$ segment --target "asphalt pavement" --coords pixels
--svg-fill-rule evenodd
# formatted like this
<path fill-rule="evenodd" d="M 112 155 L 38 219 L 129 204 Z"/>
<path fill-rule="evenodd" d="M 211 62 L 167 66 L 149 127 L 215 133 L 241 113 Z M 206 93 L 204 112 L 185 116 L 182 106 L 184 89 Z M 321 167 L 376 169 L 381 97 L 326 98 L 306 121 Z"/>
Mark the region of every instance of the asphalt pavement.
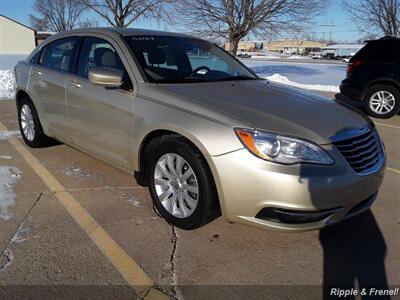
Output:
<path fill-rule="evenodd" d="M 388 155 L 388 166 L 380 193 L 371 211 L 340 224 L 318 231 L 291 233 L 263 230 L 229 222 L 220 218 L 202 228 L 192 231 L 183 231 L 170 226 L 154 212 L 148 190 L 138 186 L 132 176 L 65 145 L 56 145 L 48 148 L 28 149 L 17 132 L 17 119 L 14 101 L 0 101 L 0 178 L 4 185 L 1 189 L 0 196 L 7 200 L 1 201 L 0 229 L 0 298 L 9 299 L 21 297 L 37 298 L 122 299 L 319 299 L 330 294 L 330 287 L 400 287 L 400 115 L 388 120 L 374 120 L 385 143 Z"/>

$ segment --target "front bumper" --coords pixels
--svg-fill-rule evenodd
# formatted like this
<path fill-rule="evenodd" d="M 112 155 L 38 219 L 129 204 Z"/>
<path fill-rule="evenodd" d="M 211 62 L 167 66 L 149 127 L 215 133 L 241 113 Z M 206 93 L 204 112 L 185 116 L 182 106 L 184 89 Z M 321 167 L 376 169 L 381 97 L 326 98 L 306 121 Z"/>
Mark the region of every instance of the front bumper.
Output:
<path fill-rule="evenodd" d="M 256 157 L 244 149 L 220 156 L 212 157 L 214 177 L 217 185 L 222 212 L 225 218 L 230 221 L 247 224 L 263 228 L 272 228 L 291 231 L 317 229 L 337 222 L 359 213 L 369 208 L 375 199 L 383 178 L 385 166 L 384 161 L 379 171 L 367 176 L 361 176 L 355 173 L 336 149 L 330 145 L 324 148 L 335 158 L 335 164 L 327 166 L 310 164 L 282 165 L 265 161 Z M 266 209 L 287 212 L 295 214 L 288 219 L 278 217 L 274 214 L 270 215 L 264 213 Z"/>

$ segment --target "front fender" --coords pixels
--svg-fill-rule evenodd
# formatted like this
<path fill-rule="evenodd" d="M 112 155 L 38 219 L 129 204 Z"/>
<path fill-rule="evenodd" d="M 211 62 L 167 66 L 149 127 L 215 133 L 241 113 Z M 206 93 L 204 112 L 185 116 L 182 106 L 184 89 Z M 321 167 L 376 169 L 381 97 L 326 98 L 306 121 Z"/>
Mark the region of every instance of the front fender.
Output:
<path fill-rule="evenodd" d="M 167 130 L 181 135 L 189 140 L 200 150 L 204 157 L 221 155 L 230 152 L 243 148 L 243 146 L 238 139 L 235 134 L 232 127 L 214 121 L 210 119 L 206 118 L 157 102 L 145 99 L 137 98 L 134 107 L 134 114 L 132 128 L 132 149 L 135 154 L 133 164 L 134 170 L 138 170 L 139 162 L 139 155 L 142 143 L 148 135 L 157 130 Z"/>
<path fill-rule="evenodd" d="M 162 103 L 145 99 L 138 98 L 134 105 L 134 118 L 132 132 L 133 167 L 133 171 L 140 171 L 140 153 L 143 143 L 149 135 L 156 131 L 162 130 L 176 133 L 184 137 L 190 141 L 199 149 L 209 166 L 214 179 L 221 204 L 222 213 L 224 214 L 225 210 L 222 192 L 220 178 L 212 157 L 221 155 L 241 149 L 243 149 L 243 146 L 236 136 L 232 127 L 212 120 L 205 117 L 162 104 Z"/>

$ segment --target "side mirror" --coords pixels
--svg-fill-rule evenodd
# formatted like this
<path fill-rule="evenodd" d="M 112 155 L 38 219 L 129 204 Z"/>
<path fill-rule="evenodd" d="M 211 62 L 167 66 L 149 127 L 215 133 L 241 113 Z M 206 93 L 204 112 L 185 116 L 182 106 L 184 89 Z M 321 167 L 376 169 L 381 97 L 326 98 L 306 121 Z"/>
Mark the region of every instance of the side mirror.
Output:
<path fill-rule="evenodd" d="M 115 70 L 100 68 L 94 67 L 96 68 L 91 68 L 89 71 L 89 81 L 94 84 L 112 88 L 120 87 L 122 84 L 122 72 Z"/>

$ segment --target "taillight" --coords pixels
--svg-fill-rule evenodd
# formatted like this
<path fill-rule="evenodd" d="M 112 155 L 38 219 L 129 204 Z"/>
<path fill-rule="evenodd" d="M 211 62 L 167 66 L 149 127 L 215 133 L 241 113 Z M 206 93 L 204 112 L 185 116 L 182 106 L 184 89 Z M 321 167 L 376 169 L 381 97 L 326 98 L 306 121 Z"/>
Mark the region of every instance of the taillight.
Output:
<path fill-rule="evenodd" d="M 355 67 L 356 67 L 362 64 L 362 62 L 360 61 L 352 61 L 354 62 L 350 62 L 347 67 L 347 75 L 351 74 L 354 71 Z"/>

